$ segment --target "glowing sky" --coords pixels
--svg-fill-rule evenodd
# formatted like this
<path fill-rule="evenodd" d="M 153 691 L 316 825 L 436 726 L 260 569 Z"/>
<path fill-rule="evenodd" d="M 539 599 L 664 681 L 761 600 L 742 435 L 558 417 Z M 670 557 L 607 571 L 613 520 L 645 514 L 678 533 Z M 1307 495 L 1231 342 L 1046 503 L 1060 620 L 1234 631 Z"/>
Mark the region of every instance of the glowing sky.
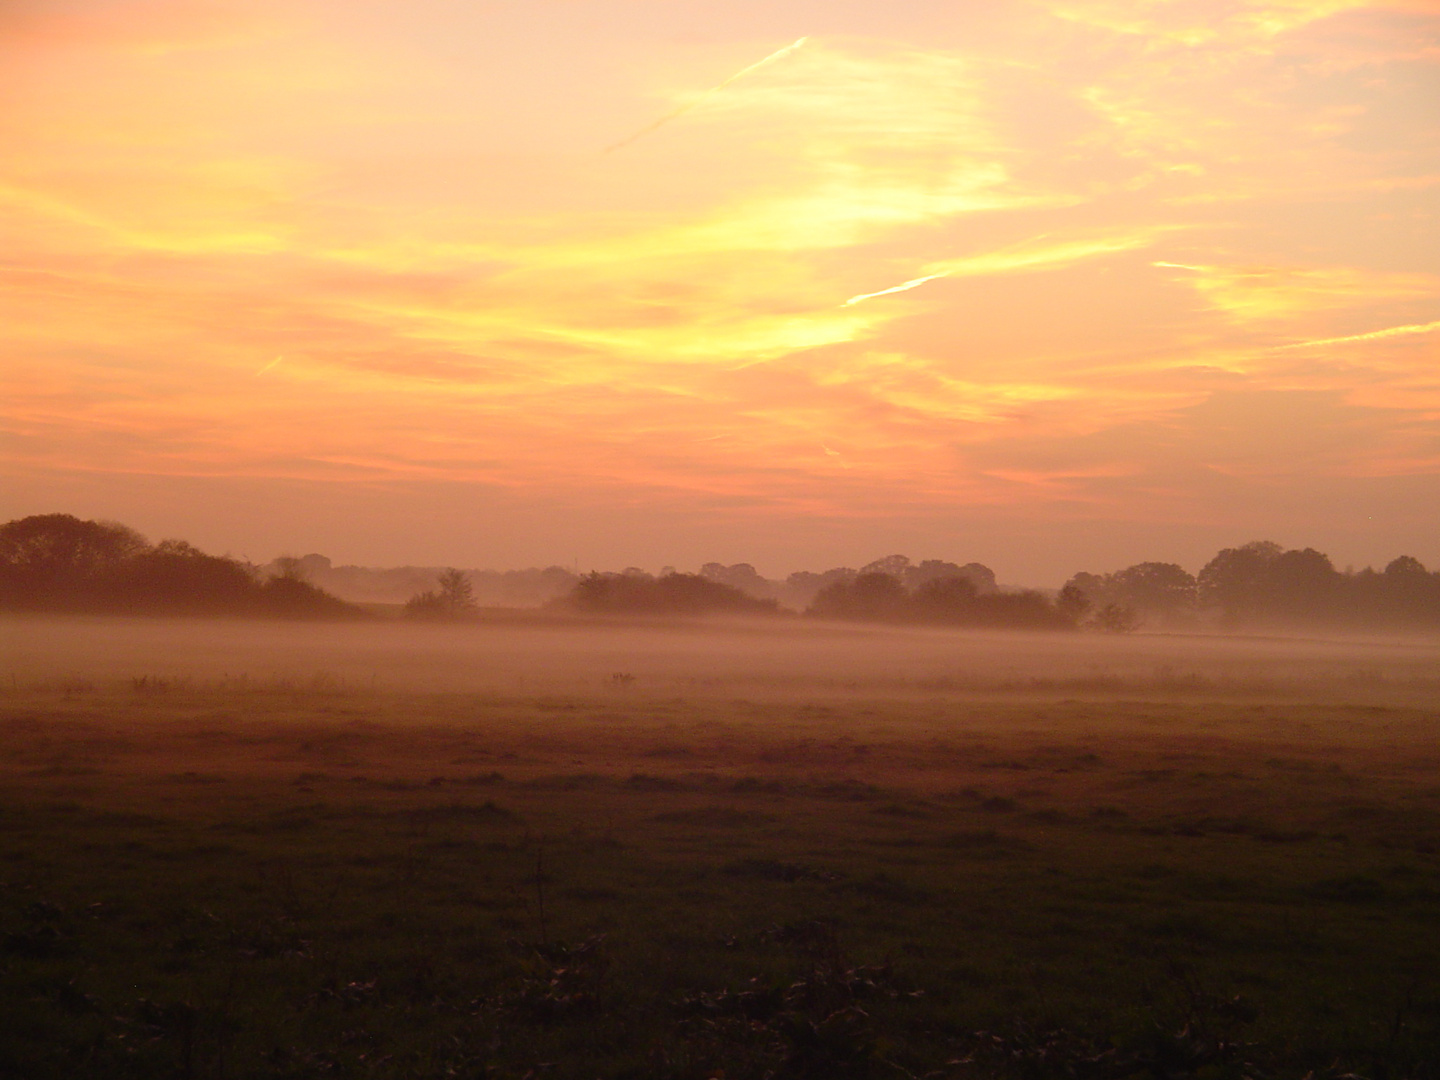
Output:
<path fill-rule="evenodd" d="M 258 558 L 317 549 L 343 562 L 614 566 L 749 560 L 768 573 L 866 560 L 893 551 L 990 563 L 1005 580 L 1043 582 L 1154 557 L 1196 566 L 1218 547 L 1261 537 L 1328 550 L 1343 566 L 1409 554 L 1440 565 L 1440 6 L 1437 0 L 914 0 L 886 6 L 849 0 L 0 0 L 0 514 L 72 511 Z"/>

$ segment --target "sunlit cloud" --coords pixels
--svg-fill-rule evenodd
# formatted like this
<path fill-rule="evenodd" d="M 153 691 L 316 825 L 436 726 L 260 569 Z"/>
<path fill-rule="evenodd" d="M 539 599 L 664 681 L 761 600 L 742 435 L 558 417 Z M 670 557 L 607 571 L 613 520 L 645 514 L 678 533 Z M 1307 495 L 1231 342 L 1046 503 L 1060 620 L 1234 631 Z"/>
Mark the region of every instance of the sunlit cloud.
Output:
<path fill-rule="evenodd" d="M 757 71 L 790 55 L 805 45 L 807 38 L 803 36 L 791 44 L 779 49 L 758 61 L 742 69 L 719 84 L 697 96 L 691 101 L 678 106 L 649 125 L 606 148 L 604 152 L 609 153 L 622 148 L 655 131 L 703 104 L 706 100 L 723 91 L 737 81 Z"/>
<path fill-rule="evenodd" d="M 1257 320 L 1283 318 L 1307 311 L 1401 299 L 1440 298 L 1440 275 L 1376 272 L 1347 267 L 1300 267 L 1252 266 L 1231 267 L 1155 262 L 1155 267 L 1185 271 L 1182 279 L 1192 286 L 1209 305 L 1236 320 Z"/>
<path fill-rule="evenodd" d="M 1343 12 L 1376 6 L 1368 0 L 1207 0 L 1202 4 L 1183 0 L 1052 0 L 1048 9 L 1059 17 L 1126 35 L 1186 47 L 1202 46 L 1221 41 L 1252 42 L 1266 40 Z M 1423 0 L 1413 0 L 1408 6 L 1418 11 Z"/>
<path fill-rule="evenodd" d="M 1423 3 L 1081 0 L 1000 8 L 968 30 L 925 33 L 885 11 L 796 23 L 784 2 L 768 13 L 717 12 L 700 38 L 677 31 L 677 6 L 631 7 L 585 31 L 518 4 L 462 13 L 445 5 L 221 4 L 75 1 L 0 11 L 0 377 L 12 475 L 238 477 L 333 485 L 469 482 L 560 501 L 603 490 L 620 506 L 744 505 L 755 515 L 934 520 L 983 504 L 1028 519 L 1075 505 L 1204 518 L 1198 476 L 1259 483 L 1284 475 L 1322 491 L 1328 476 L 1416 475 L 1433 461 L 1435 303 L 1440 298 L 1433 101 L 1440 23 Z M 1294 423 L 1327 420 L 1344 436 L 1324 445 L 1249 438 L 1263 416 L 1226 393 L 1274 406 L 1307 393 L 1330 395 Z"/>
<path fill-rule="evenodd" d="M 892 287 L 851 297 L 842 306 L 851 306 L 875 298 L 911 290 L 929 282 L 949 277 L 984 276 L 1060 268 L 1084 260 L 1136 249 L 1152 244 L 1163 230 L 1142 230 L 1113 236 L 1057 241 L 1043 237 L 991 253 L 929 264 L 925 275 Z"/>
<path fill-rule="evenodd" d="M 1440 330 L 1440 320 L 1427 323 L 1397 326 L 1357 334 L 1297 342 L 1275 347 L 1276 351 L 1306 348 L 1380 340 L 1388 338 L 1430 333 Z"/>

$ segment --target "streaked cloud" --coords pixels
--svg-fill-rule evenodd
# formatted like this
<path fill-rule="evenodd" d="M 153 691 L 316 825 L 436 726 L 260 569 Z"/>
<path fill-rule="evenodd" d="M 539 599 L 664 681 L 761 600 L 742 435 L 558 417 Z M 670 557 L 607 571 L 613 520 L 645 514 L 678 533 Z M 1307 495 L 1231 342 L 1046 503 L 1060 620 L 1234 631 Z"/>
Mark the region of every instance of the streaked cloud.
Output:
<path fill-rule="evenodd" d="M 349 486 L 358 507 L 368 486 L 463 482 L 566 504 L 604 490 L 617 506 L 699 508 L 777 527 L 806 519 L 952 521 L 958 506 L 990 507 L 1018 522 L 1099 512 L 1178 522 L 1237 505 L 1234 485 L 1291 482 L 1319 494 L 1337 477 L 1436 476 L 1434 338 L 1440 306 L 1435 87 L 1440 84 L 1440 21 L 1424 3 L 1347 0 L 1066 0 L 972 12 L 962 31 L 949 5 L 908 11 L 722 11 L 644 0 L 596 0 L 597 23 L 536 5 L 222 4 L 75 1 L 11 5 L 0 13 L 0 378 L 10 475 L 97 491 L 114 476 Z M 1329 441 L 1262 432 L 1266 407 L 1295 424 L 1331 423 Z"/>
<path fill-rule="evenodd" d="M 702 104 L 714 95 L 723 91 L 737 81 L 769 65 L 785 58 L 804 46 L 808 38 L 802 37 L 742 69 L 714 87 L 698 95 L 692 100 L 676 107 L 652 123 L 605 149 L 606 154 L 622 148 L 655 131 Z"/>
<path fill-rule="evenodd" d="M 1397 326 L 1338 337 L 1317 339 L 1292 343 L 1276 347 L 1277 350 L 1286 350 L 1355 343 L 1379 340 L 1388 338 L 1430 333 L 1440 330 L 1440 321 L 1433 321 L 1428 323 Z"/>
<path fill-rule="evenodd" d="M 1290 317 L 1308 311 L 1396 300 L 1428 299 L 1440 301 L 1440 275 L 1407 273 L 1386 273 L 1350 267 L 1254 266 L 1228 267 L 1157 262 L 1157 268 L 1184 271 L 1183 279 L 1194 288 L 1209 305 L 1236 320 L 1264 320 Z"/>

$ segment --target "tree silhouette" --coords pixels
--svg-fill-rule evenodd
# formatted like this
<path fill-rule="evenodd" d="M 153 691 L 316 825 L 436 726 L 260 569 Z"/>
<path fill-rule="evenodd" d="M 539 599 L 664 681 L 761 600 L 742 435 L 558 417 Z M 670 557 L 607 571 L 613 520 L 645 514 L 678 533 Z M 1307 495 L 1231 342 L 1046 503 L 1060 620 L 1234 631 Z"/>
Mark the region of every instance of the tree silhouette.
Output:
<path fill-rule="evenodd" d="M 1222 549 L 1197 575 L 1198 595 L 1201 605 L 1219 612 L 1223 621 L 1233 623 L 1242 621 L 1266 608 L 1267 579 L 1269 566 L 1284 551 L 1280 545 L 1270 541 L 1255 541 L 1238 548 Z"/>
<path fill-rule="evenodd" d="M 1122 598 L 1122 602 L 1142 612 L 1165 616 L 1172 616 L 1193 610 L 1196 597 L 1196 579 L 1181 567 L 1173 563 L 1143 562 L 1120 571 L 1112 576 L 1112 585 Z"/>
<path fill-rule="evenodd" d="M 1078 625 L 1092 606 L 1092 602 L 1084 590 L 1073 581 L 1063 586 L 1056 598 L 1056 609 L 1074 624 Z"/>
<path fill-rule="evenodd" d="M 180 540 L 167 540 L 151 547 L 139 534 L 123 525 L 82 520 L 67 514 L 32 516 L 0 526 L 0 607 L 25 610 L 166 614 L 280 615 L 288 617 L 355 617 L 363 612 L 298 579 L 276 578 L 262 582 L 249 566 L 229 557 L 211 556 Z"/>
<path fill-rule="evenodd" d="M 752 597 L 736 588 L 697 574 L 669 573 L 656 577 L 634 568 L 620 574 L 593 572 L 582 577 L 568 596 L 556 603 L 556 607 L 586 614 L 693 616 L 709 614 L 738 614 L 773 615 L 779 610 L 776 601 Z"/>
<path fill-rule="evenodd" d="M 1111 603 L 1106 605 L 1096 612 L 1091 622 L 1095 628 L 1107 633 L 1118 634 L 1132 633 L 1140 625 L 1140 618 L 1133 609 L 1123 605 Z"/>
<path fill-rule="evenodd" d="M 806 614 L 813 617 L 846 620 L 941 624 L 945 625 L 1013 629 L 1046 630 L 1074 629 L 1074 623 L 1043 596 L 1033 591 L 1009 592 L 985 592 L 963 567 L 954 568 L 962 573 L 929 580 L 910 593 L 894 575 L 870 572 L 832 582 L 817 593 Z"/>
<path fill-rule="evenodd" d="M 458 620 L 474 615 L 479 609 L 474 597 L 472 584 L 464 571 L 454 568 L 447 568 L 437 578 L 437 590 L 425 591 L 414 596 L 405 604 L 404 613 L 407 617 L 430 620 Z"/>
<path fill-rule="evenodd" d="M 447 608 L 453 615 L 458 616 L 472 613 L 477 610 L 472 587 L 467 575 L 459 569 L 449 568 L 440 575 L 438 581 L 440 597 Z"/>
<path fill-rule="evenodd" d="M 1061 593 L 1069 597 L 1065 602 L 1072 618 L 1080 618 L 1086 610 L 1098 610 L 1109 606 L 1130 609 L 1137 619 L 1174 624 L 1193 620 L 1196 603 L 1196 582 L 1193 576 L 1176 564 L 1150 561 L 1133 565 L 1112 574 L 1100 575 L 1084 572 L 1074 574 Z M 1087 603 L 1077 608 L 1074 594 L 1079 594 Z"/>
<path fill-rule="evenodd" d="M 888 573 L 872 571 L 860 573 L 852 579 L 836 581 L 822 589 L 817 593 L 807 613 L 821 618 L 904 621 L 909 597 L 899 579 Z"/>

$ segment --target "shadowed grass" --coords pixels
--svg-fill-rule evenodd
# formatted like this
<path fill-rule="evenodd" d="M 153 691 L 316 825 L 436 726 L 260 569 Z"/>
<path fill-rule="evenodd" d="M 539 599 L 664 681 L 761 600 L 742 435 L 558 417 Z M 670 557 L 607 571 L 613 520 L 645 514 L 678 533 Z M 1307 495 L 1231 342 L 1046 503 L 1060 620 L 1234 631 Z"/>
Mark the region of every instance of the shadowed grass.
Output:
<path fill-rule="evenodd" d="M 1440 995 L 1434 927 L 1440 924 L 1440 801 L 1433 711 L 1298 703 L 1016 701 L 838 696 L 806 702 L 630 694 L 618 715 L 606 690 L 570 698 L 345 691 L 267 693 L 195 683 L 140 690 L 124 685 L 13 692 L 0 707 L 0 1075 L 23 1077 L 618 1077 L 1149 1076 L 1433 1077 L 1440 1054 Z"/>

